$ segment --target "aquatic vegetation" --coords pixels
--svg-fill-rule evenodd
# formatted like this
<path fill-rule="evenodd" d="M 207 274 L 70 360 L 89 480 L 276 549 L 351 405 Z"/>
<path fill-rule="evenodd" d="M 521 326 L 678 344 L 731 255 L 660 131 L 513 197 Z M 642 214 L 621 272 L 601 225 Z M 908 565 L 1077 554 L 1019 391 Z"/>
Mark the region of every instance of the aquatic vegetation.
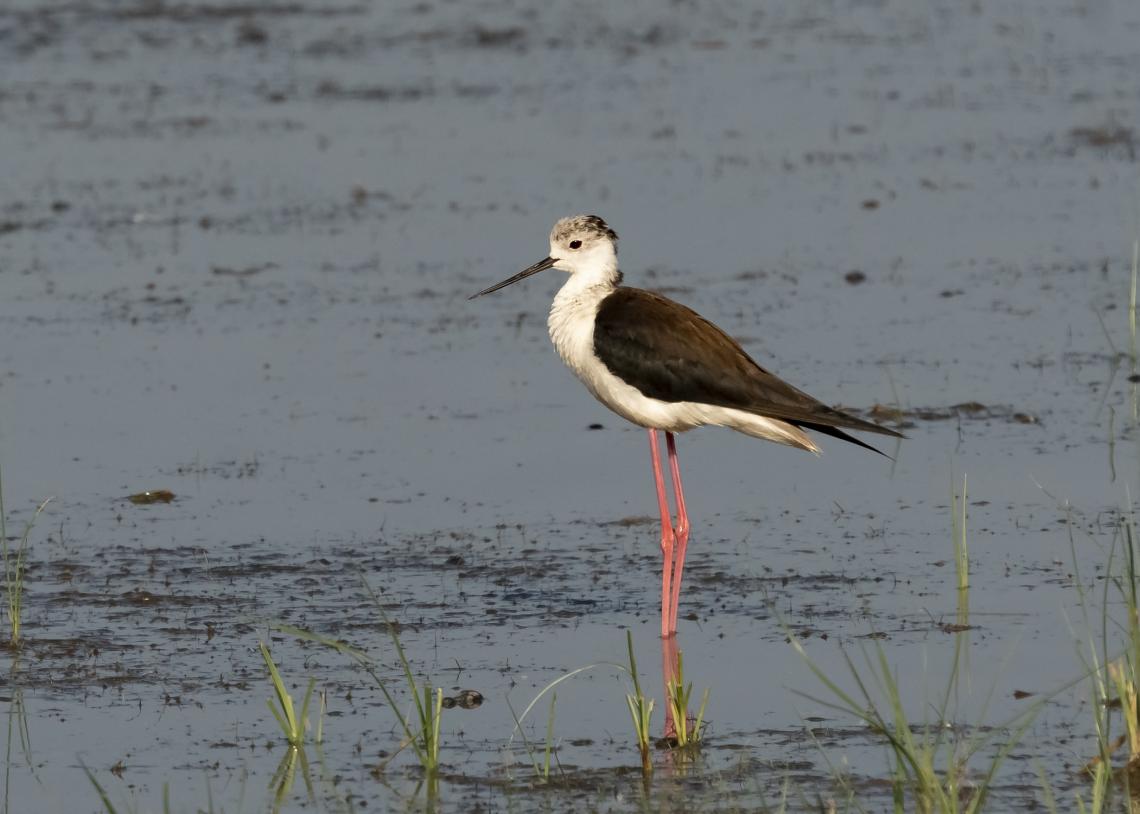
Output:
<path fill-rule="evenodd" d="M 81 764 L 83 771 L 96 792 L 103 807 L 107 814 L 119 814 L 120 810 L 111 799 L 108 792 L 88 766 Z M 162 814 L 171 814 L 172 810 L 170 799 L 170 789 L 168 783 L 163 783 L 162 790 Z M 129 805 L 121 810 L 128 814 L 137 814 L 140 810 L 137 806 Z M 208 814 L 212 814 L 215 810 L 211 799 L 206 808 L 199 807 L 198 810 Z M 206 788 L 209 796 L 209 787 Z"/>
<path fill-rule="evenodd" d="M 900 686 L 881 646 L 877 641 L 871 652 L 863 651 L 863 667 L 858 666 L 846 650 L 842 651 L 849 677 L 857 689 L 853 694 L 846 691 L 811 659 L 795 636 L 790 637 L 790 642 L 813 673 L 831 695 L 831 699 L 818 697 L 801 691 L 795 693 L 818 704 L 861 720 L 874 733 L 886 739 L 889 747 L 891 788 L 895 811 L 918 811 L 924 814 L 968 814 L 984 810 L 991 783 L 1004 760 L 1020 741 L 1042 705 L 1040 701 L 1028 710 L 997 726 L 973 728 L 963 741 L 952 740 L 948 734 L 960 730 L 950 722 L 949 703 L 959 684 L 961 634 L 956 634 L 955 656 L 941 701 L 935 709 L 935 721 L 911 722 L 904 708 Z M 988 745 L 994 747 L 981 777 L 967 769 L 970 759 Z M 1005 741 L 993 743 L 999 733 L 1004 733 Z"/>
<path fill-rule="evenodd" d="M 946 629 L 955 634 L 953 655 L 939 703 L 932 707 L 935 718 L 914 722 L 908 716 L 902 698 L 902 689 L 878 639 L 872 648 L 862 650 L 863 664 L 859 666 L 846 649 L 841 650 L 849 678 L 857 689 L 850 693 L 813 661 L 795 635 L 787 636 L 790 643 L 831 696 L 824 699 L 796 689 L 796 694 L 830 709 L 859 719 L 875 734 L 886 739 L 889 747 L 889 775 L 895 812 L 916 810 L 925 814 L 970 814 L 984 810 L 992 782 L 1004 760 L 1020 741 L 1046 700 L 1040 699 L 1027 710 L 996 726 L 983 725 L 990 699 L 989 695 L 981 707 L 978 726 L 964 727 L 954 723 L 950 704 L 959 694 L 968 639 L 969 560 L 966 527 L 967 518 L 966 479 L 964 475 L 962 493 L 952 493 L 953 541 L 955 552 L 958 615 L 957 624 Z M 988 762 L 980 777 L 969 769 L 970 760 L 984 750 L 988 751 Z M 950 737 L 956 732 L 965 732 L 964 738 Z M 1004 732 L 1004 740 L 996 740 Z"/>
<path fill-rule="evenodd" d="M 19 655 L 12 662 L 8 678 L 8 685 L 10 697 L 7 713 L 8 717 L 5 760 L 3 810 L 4 814 L 8 814 L 11 810 L 9 795 L 11 787 L 11 772 L 16 760 L 16 748 L 21 753 L 28 768 L 35 776 L 35 768 L 32 756 L 31 739 L 28 723 L 28 713 L 24 698 L 24 690 L 19 681 Z"/>
<path fill-rule="evenodd" d="M 117 809 L 111 800 L 106 790 L 98 780 L 94 774 L 88 767 L 84 766 L 83 768 L 89 781 L 95 789 L 106 811 L 110 814 L 117 814 Z"/>
<path fill-rule="evenodd" d="M 422 704 L 419 696 L 413 692 L 412 696 L 415 701 L 416 710 L 421 726 L 418 735 L 411 743 L 422 766 L 429 775 L 434 775 L 439 769 L 440 729 L 443 693 L 442 688 L 434 688 L 426 681 L 422 689 Z"/>
<path fill-rule="evenodd" d="M 952 521 L 957 587 L 959 591 L 966 591 L 969 587 L 969 553 L 967 535 L 967 477 L 964 473 L 962 480 L 962 488 L 960 496 L 956 490 L 952 490 Z"/>
<path fill-rule="evenodd" d="M 308 727 L 308 711 L 316 681 L 314 677 L 309 680 L 299 716 L 296 712 L 294 701 L 287 689 L 268 648 L 263 642 L 259 642 L 260 651 L 266 666 L 275 692 L 276 706 L 272 699 L 266 699 L 266 703 L 290 745 L 296 747 L 303 745 L 305 732 Z M 316 742 L 321 740 L 321 724 L 318 722 Z"/>
<path fill-rule="evenodd" d="M 1070 560 L 1082 618 L 1083 632 L 1073 632 L 1080 645 L 1077 652 L 1089 676 L 1089 690 L 1097 754 L 1085 763 L 1082 773 L 1091 781 L 1086 796 L 1077 791 L 1075 801 L 1078 811 L 1098 814 L 1114 804 L 1116 786 L 1120 786 L 1124 800 L 1134 800 L 1134 783 L 1140 770 L 1140 713 L 1138 709 L 1138 684 L 1140 680 L 1140 600 L 1137 593 L 1138 581 L 1135 516 L 1129 488 L 1126 483 L 1124 504 L 1111 527 L 1112 535 L 1108 543 L 1098 631 L 1090 621 L 1089 598 L 1083 582 L 1075 537 L 1075 512 L 1068 500 L 1059 500 L 1038 483 L 1038 487 L 1064 511 L 1070 550 Z M 1133 240 L 1128 308 L 1130 385 L 1130 415 L 1133 431 L 1140 422 L 1140 397 L 1137 386 L 1137 300 L 1140 271 L 1140 240 Z M 1110 406 L 1108 418 L 1110 475 L 1116 481 L 1114 411 Z M 1105 337 L 1116 360 L 1125 356 L 1117 351 L 1108 329 L 1098 314 Z M 1114 767 L 1113 755 L 1127 743 L 1127 758 L 1122 766 Z M 1126 617 L 1124 621 L 1110 619 L 1109 610 L 1122 602 Z M 1124 733 L 1113 735 L 1113 717 L 1119 709 Z M 1115 604 L 1110 597 L 1110 586 L 1115 588 L 1120 600 Z M 1047 797 L 1053 798 L 1046 779 L 1042 779 Z"/>
<path fill-rule="evenodd" d="M 387 683 L 379 673 L 377 664 L 364 652 L 339 641 L 287 625 L 276 625 L 275 629 L 330 648 L 348 656 L 366 671 L 383 694 L 386 703 L 396 717 L 405 735 L 399 747 L 384 762 L 384 766 L 405 748 L 411 746 L 424 771 L 432 775 L 439 769 L 440 723 L 443 707 L 443 688 L 433 687 L 430 681 L 425 681 L 421 691 L 413 675 L 394 626 L 388 623 L 388 628 L 397 647 L 398 656 L 405 673 L 415 710 L 415 719 L 403 713 Z"/>
<path fill-rule="evenodd" d="M 388 684 L 379 673 L 378 665 L 364 652 L 339 641 L 287 625 L 277 625 L 274 629 L 331 648 L 352 659 L 368 673 L 382 693 L 386 703 L 396 717 L 405 735 L 400 747 L 384 761 L 384 766 L 405 748 L 411 746 L 424 772 L 432 779 L 439 769 L 440 728 L 444 699 L 443 687 L 435 687 L 430 680 L 424 680 L 422 688 L 416 680 L 394 624 L 386 615 L 377 596 L 365 579 L 361 581 L 381 618 L 390 636 L 405 677 L 409 693 L 413 701 L 414 717 L 403 712 Z"/>
<path fill-rule="evenodd" d="M 627 644 L 629 660 L 629 673 L 633 682 L 634 692 L 626 695 L 626 699 L 633 723 L 636 739 L 641 757 L 643 773 L 648 773 L 652 771 L 652 764 L 650 758 L 650 727 L 654 704 L 653 699 L 647 699 L 641 689 L 634 651 L 631 631 L 627 630 Z"/>
<path fill-rule="evenodd" d="M 7 616 L 9 625 L 9 644 L 13 647 L 19 646 L 22 635 L 22 618 L 26 568 L 26 556 L 28 549 L 30 533 L 36 521 L 47 506 L 54 498 L 49 497 L 39 504 L 25 526 L 19 542 L 14 552 L 9 545 L 6 526 L 6 516 L 3 498 L 3 484 L 0 478 L 0 553 L 3 561 Z"/>
<path fill-rule="evenodd" d="M 401 712 L 386 684 L 377 673 L 372 673 L 387 703 L 399 720 L 407 738 L 405 744 L 410 745 L 425 772 L 433 779 L 439 768 L 440 730 L 443 702 L 443 689 L 432 685 L 430 679 L 424 681 L 422 688 L 418 687 L 395 626 L 387 617 L 378 598 L 366 580 L 362 580 L 365 588 L 384 623 L 393 643 L 406 680 L 409 693 L 412 697 L 419 728 L 414 730 L 410 718 Z"/>
<path fill-rule="evenodd" d="M 557 694 L 553 692 L 551 700 L 546 733 L 545 746 L 545 757 L 542 774 L 544 780 L 549 780 L 551 761 L 552 757 L 555 753 L 554 742 L 555 707 L 557 698 Z"/>
<path fill-rule="evenodd" d="M 549 783 L 552 762 L 558 762 L 554 733 L 555 707 L 558 693 L 552 693 L 547 723 L 544 747 L 544 757 L 542 765 L 540 766 L 535 750 L 522 727 L 521 722 L 508 697 L 507 704 L 516 725 L 516 731 L 520 734 L 526 751 L 534 769 L 535 777 L 544 783 Z"/>
<path fill-rule="evenodd" d="M 533 749 L 525 733 L 523 722 L 541 699 L 563 682 L 599 667 L 607 667 L 630 676 L 634 691 L 625 693 L 625 699 L 632 723 L 643 774 L 647 777 L 653 770 L 651 755 L 651 724 L 655 701 L 645 695 L 641 683 L 633 645 L 632 632 L 626 630 L 628 666 L 614 662 L 597 662 L 573 669 L 555 679 L 542 688 L 518 716 L 510 707 L 516 724 L 508 743 L 508 748 L 516 735 L 520 736 L 535 768 L 536 775 L 545 778 L 549 776 L 549 754 L 553 737 L 553 698 L 547 729 L 547 747 L 546 766 L 540 769 Z M 691 720 L 686 716 L 692 693 L 692 683 L 685 684 L 683 678 L 683 663 L 678 656 L 673 670 L 666 681 L 667 703 L 670 709 L 682 722 L 673 736 L 677 747 L 691 747 L 699 742 L 704 726 L 704 714 L 709 694 L 706 689 L 698 717 Z M 670 648 L 665 647 L 663 653 L 671 652 Z"/>
<path fill-rule="evenodd" d="M 1137 294 L 1138 276 L 1140 276 L 1140 240 L 1134 240 L 1132 248 L 1131 280 L 1130 295 L 1128 310 L 1130 343 L 1130 357 L 1134 373 L 1138 360 L 1137 333 Z M 1135 401 L 1133 419 L 1136 420 L 1135 407 Z"/>
<path fill-rule="evenodd" d="M 1140 720 L 1138 708 L 1138 685 L 1140 681 L 1140 598 L 1138 594 L 1137 544 L 1134 511 L 1126 489 L 1126 502 L 1117 519 L 1108 546 L 1106 572 L 1100 606 L 1099 631 L 1095 632 L 1089 617 L 1088 596 L 1082 582 L 1074 531 L 1073 507 L 1065 504 L 1073 571 L 1083 622 L 1084 634 L 1074 634 L 1082 644 L 1078 652 L 1089 676 L 1090 708 L 1093 712 L 1093 729 L 1096 740 L 1096 755 L 1085 764 L 1083 772 L 1091 781 L 1088 801 L 1079 792 L 1075 799 L 1080 811 L 1101 812 L 1114 800 L 1115 780 L 1119 782 L 1125 799 L 1132 798 L 1132 788 L 1140 766 Z M 1109 618 L 1109 609 L 1114 606 L 1109 588 L 1115 588 L 1127 616 L 1123 622 Z M 1113 755 L 1127 744 L 1127 757 L 1122 766 L 1114 767 Z M 1123 734 L 1113 735 L 1113 721 L 1116 711 L 1120 711 Z"/>
<path fill-rule="evenodd" d="M 625 699 L 632 723 L 643 774 L 647 776 L 652 772 L 651 748 L 652 742 L 651 723 L 656 701 L 645 695 L 641 683 L 633 645 L 632 632 L 626 629 L 628 666 L 614 662 L 599 662 L 579 667 L 556 678 L 539 691 L 519 716 L 514 714 L 515 726 L 510 739 L 519 734 L 539 776 L 549 776 L 549 767 L 543 770 L 539 768 L 533 751 L 523 729 L 522 722 L 545 694 L 554 690 L 560 684 L 597 667 L 607 667 L 630 676 L 634 691 L 625 693 Z M 680 653 L 675 650 L 675 639 L 668 639 L 669 644 L 663 644 L 663 654 L 666 664 L 666 702 L 669 713 L 677 723 L 669 736 L 676 749 L 689 749 L 700 743 L 705 727 L 704 717 L 710 690 L 705 690 L 699 710 L 695 718 L 689 717 L 688 710 L 692 700 L 693 684 L 684 682 L 683 663 Z M 552 739 L 553 725 L 553 700 L 547 732 L 548 750 Z"/>
<path fill-rule="evenodd" d="M 286 801 L 293 788 L 298 768 L 304 781 L 307 799 L 312 804 L 316 804 L 317 800 L 307 756 L 304 747 L 300 745 L 291 745 L 287 749 L 269 782 L 268 788 L 273 798 L 273 811 L 277 812 Z"/>
<path fill-rule="evenodd" d="M 701 703 L 695 719 L 690 719 L 688 712 L 693 690 L 692 682 L 684 683 L 683 654 L 678 650 L 676 661 L 676 669 L 674 674 L 668 681 L 666 685 L 667 701 L 670 706 L 675 727 L 677 747 L 682 749 L 693 747 L 699 744 L 702 738 L 704 725 L 704 717 L 711 689 L 707 688 L 703 691 Z"/>
<path fill-rule="evenodd" d="M 1067 503 L 1063 506 L 1068 529 L 1073 574 L 1085 631 L 1089 634 L 1077 650 L 1089 678 L 1090 708 L 1093 712 L 1093 726 L 1097 744 L 1097 755 L 1087 762 L 1083 768 L 1084 774 L 1092 780 L 1088 804 L 1079 790 L 1074 797 L 1079 812 L 1102 812 L 1111 797 L 1111 756 L 1116 746 L 1111 745 L 1111 713 L 1112 699 L 1103 665 L 1107 659 L 1107 603 L 1102 612 L 1102 631 L 1101 648 L 1098 653 L 1097 642 L 1091 632 L 1092 628 L 1089 617 L 1088 597 L 1083 585 L 1074 535 L 1073 509 Z M 1048 778 L 1042 773 L 1041 781 L 1046 797 L 1053 798 Z M 1114 551 L 1110 548 L 1107 568 L 1111 571 Z M 1107 601 L 1108 580 L 1105 581 L 1105 597 Z M 1074 636 L 1080 641 L 1081 637 L 1074 630 Z M 1055 803 L 1050 810 L 1057 811 Z"/>
<path fill-rule="evenodd" d="M 1116 692 L 1124 724 L 1130 767 L 1140 761 L 1140 720 L 1137 707 L 1138 685 L 1140 681 L 1140 601 L 1137 589 L 1137 561 L 1135 520 L 1130 502 L 1120 520 L 1121 539 L 1123 547 L 1124 563 L 1122 573 L 1111 575 L 1110 580 L 1117 589 L 1123 600 L 1127 618 L 1123 626 L 1125 642 L 1124 652 L 1119 657 L 1108 663 L 1108 673 Z M 1104 605 L 1106 614 L 1108 606 L 1107 601 Z"/>

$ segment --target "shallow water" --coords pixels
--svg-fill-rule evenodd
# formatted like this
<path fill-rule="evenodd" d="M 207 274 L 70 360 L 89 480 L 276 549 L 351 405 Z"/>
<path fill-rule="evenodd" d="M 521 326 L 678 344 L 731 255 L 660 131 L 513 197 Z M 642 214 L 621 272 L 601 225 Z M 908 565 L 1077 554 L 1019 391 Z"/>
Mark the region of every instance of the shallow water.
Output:
<path fill-rule="evenodd" d="M 972 622 L 955 724 L 1003 723 L 1040 695 L 1080 675 L 1078 596 L 1062 499 L 1079 508 L 1077 554 L 1084 584 L 1100 588 L 1115 511 L 1140 475 L 1127 362 L 1130 246 L 1139 233 L 1135 144 L 1140 8 L 1105 0 L 967 8 L 958 3 L 800 3 L 718 8 L 422 4 L 15 4 L 0 12 L 0 455 L 11 537 L 41 498 L 57 496 L 32 535 L 23 654 L 3 653 L 9 708 L 25 708 L 31 750 L 11 749 L 5 796 L 10 811 L 99 810 L 86 764 L 116 801 L 154 810 L 168 781 L 176 811 L 204 807 L 208 789 L 227 812 L 273 806 L 272 777 L 286 749 L 263 700 L 272 693 L 256 647 L 277 621 L 366 646 L 398 682 L 398 664 L 361 576 L 377 589 L 415 667 L 451 692 L 478 689 L 484 704 L 445 712 L 439 809 L 640 808 L 751 809 L 791 784 L 798 799 L 844 798 L 830 766 L 843 767 L 869 809 L 887 801 L 885 748 L 856 721 L 795 694 L 823 690 L 784 638 L 790 630 L 829 674 L 845 678 L 841 650 L 881 644 L 919 721 L 940 693 L 953 653 L 955 608 L 950 486 L 969 474 Z M 714 319 L 778 374 L 822 399 L 858 410 L 901 405 L 908 439 L 886 459 L 826 441 L 823 459 L 712 429 L 679 439 L 693 531 L 678 636 L 694 686 L 710 688 L 708 743 L 692 767 L 658 751 L 653 782 L 643 787 L 619 671 L 600 667 L 560 686 L 554 714 L 561 781 L 540 785 L 511 720 L 551 680 L 585 664 L 625 661 L 625 627 L 633 630 L 644 685 L 661 710 L 657 527 L 644 435 L 597 405 L 550 352 L 544 312 L 559 280 L 553 272 L 473 303 L 466 296 L 541 258 L 555 217 L 595 210 L 619 230 L 626 281 L 666 292 Z M 280 808 L 359 809 L 425 804 L 410 754 L 373 771 L 400 743 L 394 717 L 367 676 L 336 652 L 273 633 L 274 654 L 299 698 L 310 675 L 329 691 L 322 759 L 309 747 L 312 800 L 298 779 Z M 1073 772 L 1096 751 L 1083 684 L 1050 701 L 998 777 L 998 800 L 1040 800 L 1039 763 L 1066 801 L 1083 786 Z M 175 501 L 138 507 L 127 495 L 169 488 Z M 527 720 L 527 738 L 545 741 L 546 701 Z"/>

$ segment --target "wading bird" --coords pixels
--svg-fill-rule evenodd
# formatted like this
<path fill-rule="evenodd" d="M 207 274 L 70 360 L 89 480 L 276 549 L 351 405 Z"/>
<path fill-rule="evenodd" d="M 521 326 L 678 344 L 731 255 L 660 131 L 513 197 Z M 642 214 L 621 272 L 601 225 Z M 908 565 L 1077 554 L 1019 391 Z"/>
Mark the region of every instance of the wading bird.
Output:
<path fill-rule="evenodd" d="M 675 633 L 681 580 L 690 527 L 680 477 L 674 434 L 705 425 L 727 427 L 750 436 L 818 453 L 820 449 L 804 430 L 812 430 L 878 452 L 873 447 L 845 433 L 845 429 L 902 437 L 899 433 L 828 406 L 783 381 L 755 362 L 729 335 L 687 307 L 649 291 L 623 286 L 617 260 L 617 234 L 599 216 L 580 215 L 559 219 L 549 236 L 550 255 L 515 275 L 468 298 L 489 294 L 547 269 L 557 269 L 570 275 L 555 297 L 548 318 L 549 334 L 559 355 L 595 397 L 618 415 L 648 430 L 653 470 L 662 524 L 661 543 L 663 558 L 661 635 L 666 639 Z M 657 438 L 658 430 L 664 431 L 677 514 L 674 525 L 667 498 Z"/>

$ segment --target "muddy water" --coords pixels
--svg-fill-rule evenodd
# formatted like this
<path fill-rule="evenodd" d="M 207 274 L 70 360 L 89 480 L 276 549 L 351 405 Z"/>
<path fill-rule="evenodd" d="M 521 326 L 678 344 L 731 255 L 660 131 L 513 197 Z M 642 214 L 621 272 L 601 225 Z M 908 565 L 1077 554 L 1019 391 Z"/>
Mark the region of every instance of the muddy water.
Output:
<path fill-rule="evenodd" d="M 789 784 L 803 800 L 844 796 L 828 765 L 841 766 L 869 808 L 885 802 L 883 747 L 855 721 L 793 693 L 820 689 L 784 638 L 793 632 L 826 670 L 843 677 L 841 646 L 882 645 L 919 720 L 950 668 L 955 612 L 950 483 L 969 473 L 972 580 L 966 681 L 952 715 L 956 725 L 1003 722 L 1024 706 L 1013 691 L 1047 692 L 1081 673 L 1068 625 L 1077 602 L 1065 515 L 1034 481 L 1081 509 L 1077 554 L 1087 584 L 1103 572 L 1112 516 L 1139 475 L 1125 351 L 1130 247 L 1137 234 L 1135 140 L 1140 12 L 1132 2 L 1094 1 L 966 8 L 959 4 L 783 3 L 756 9 L 429 4 L 8 4 L 0 16 L 0 461 L 13 534 L 40 498 L 57 496 L 32 536 L 22 654 L 3 653 L 11 720 L 26 719 L 30 749 L 9 738 L 8 810 L 96 811 L 101 805 L 81 766 L 90 766 L 116 802 L 154 809 L 167 782 L 177 811 L 206 805 L 367 810 L 424 801 L 410 754 L 376 768 L 400 743 L 394 717 L 367 676 L 336 652 L 273 633 L 274 653 L 299 698 L 310 675 L 329 693 L 323 749 L 308 751 L 311 793 L 300 779 L 278 799 L 273 778 L 285 749 L 264 701 L 271 691 L 256 647 L 273 623 L 292 624 L 368 648 L 395 682 L 398 666 L 360 577 L 374 585 L 416 668 L 448 691 L 479 690 L 482 706 L 445 712 L 439 808 L 751 809 Z M 681 437 L 680 450 L 694 524 L 678 637 L 692 681 L 711 690 L 709 742 L 693 766 L 658 752 L 653 783 L 642 786 L 619 672 L 600 666 L 559 687 L 554 716 L 561 782 L 543 787 L 512 732 L 513 718 L 547 682 L 578 666 L 625 661 L 625 627 L 633 630 L 644 681 L 660 705 L 655 508 L 644 437 L 593 402 L 551 353 L 543 324 L 556 272 L 471 304 L 465 296 L 539 259 L 555 217 L 595 210 L 617 227 L 628 281 L 662 290 L 709 315 L 785 378 L 833 404 L 902 407 L 908 440 L 888 460 L 829 442 L 822 460 L 712 429 Z M 1066 800 L 1081 784 L 1071 771 L 1096 750 L 1085 688 L 1073 688 L 1048 705 L 998 780 L 1000 799 L 1021 804 L 1040 795 L 1035 766 L 1044 765 Z M 545 740 L 546 701 L 525 721 L 528 739 Z M 129 494 L 169 488 L 173 502 L 136 506 Z"/>

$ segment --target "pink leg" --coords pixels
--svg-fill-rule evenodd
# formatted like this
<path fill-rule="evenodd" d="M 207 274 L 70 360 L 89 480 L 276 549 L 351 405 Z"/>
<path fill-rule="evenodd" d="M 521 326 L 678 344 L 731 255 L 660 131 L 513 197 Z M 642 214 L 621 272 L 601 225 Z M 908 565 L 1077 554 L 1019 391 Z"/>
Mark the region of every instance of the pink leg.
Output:
<path fill-rule="evenodd" d="M 677 509 L 677 524 L 673 529 L 676 544 L 675 561 L 672 577 L 672 586 L 670 631 L 675 632 L 677 628 L 677 616 L 683 569 L 690 529 L 679 468 L 674 436 L 671 432 L 665 432 L 673 488 Z"/>
<path fill-rule="evenodd" d="M 662 617 L 661 634 L 663 638 L 670 636 L 673 632 L 670 628 L 672 594 L 672 580 L 674 549 L 674 536 L 657 441 L 656 430 L 648 429 L 652 463 L 662 523 L 661 532 L 661 547 L 664 561 L 662 583 Z"/>

